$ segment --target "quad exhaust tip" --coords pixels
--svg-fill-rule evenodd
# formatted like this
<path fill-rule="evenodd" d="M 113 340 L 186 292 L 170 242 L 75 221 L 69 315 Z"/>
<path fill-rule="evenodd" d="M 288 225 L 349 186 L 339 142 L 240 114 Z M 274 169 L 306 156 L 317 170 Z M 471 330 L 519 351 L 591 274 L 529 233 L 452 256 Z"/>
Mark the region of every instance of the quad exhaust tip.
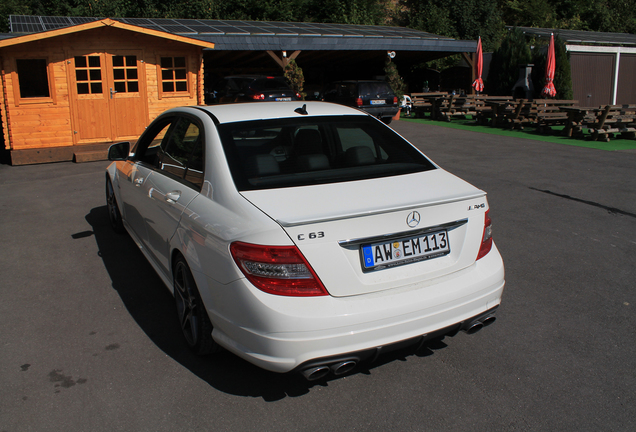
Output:
<path fill-rule="evenodd" d="M 335 376 L 342 376 L 352 371 L 357 365 L 359 359 L 347 359 L 329 363 L 321 364 L 312 366 L 300 371 L 301 374 L 309 381 L 315 381 L 323 378 L 331 374 Z M 495 315 L 491 313 L 466 323 L 462 326 L 462 330 L 468 334 L 474 334 L 483 328 L 488 326 L 496 321 Z"/>
<path fill-rule="evenodd" d="M 344 360 L 332 364 L 328 364 L 313 366 L 301 371 L 301 374 L 309 381 L 313 381 L 321 379 L 330 374 L 337 376 L 345 375 L 354 369 L 357 365 L 357 361 L 353 360 Z"/>
<path fill-rule="evenodd" d="M 343 375 L 349 372 L 355 368 L 356 364 L 356 362 L 352 360 L 347 360 L 349 361 L 344 361 L 331 365 L 330 368 L 334 375 L 338 376 Z"/>
<path fill-rule="evenodd" d="M 306 369 L 301 372 L 304 377 L 309 381 L 314 381 L 322 378 L 326 376 L 330 373 L 331 369 L 325 365 L 320 365 L 322 366 L 317 366 Z"/>
<path fill-rule="evenodd" d="M 470 322 L 464 326 L 463 331 L 470 335 L 474 334 L 483 328 L 488 326 L 495 322 L 496 318 L 493 314 L 485 316 L 474 321 Z"/>

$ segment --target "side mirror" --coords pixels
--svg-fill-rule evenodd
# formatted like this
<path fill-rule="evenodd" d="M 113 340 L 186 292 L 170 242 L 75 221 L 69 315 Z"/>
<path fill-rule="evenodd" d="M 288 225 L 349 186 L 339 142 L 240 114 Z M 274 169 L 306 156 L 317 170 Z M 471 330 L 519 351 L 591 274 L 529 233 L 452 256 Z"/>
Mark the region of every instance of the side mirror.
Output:
<path fill-rule="evenodd" d="M 108 160 L 113 161 L 122 161 L 127 159 L 129 155 L 130 149 L 130 142 L 120 142 L 110 146 L 108 152 Z"/>

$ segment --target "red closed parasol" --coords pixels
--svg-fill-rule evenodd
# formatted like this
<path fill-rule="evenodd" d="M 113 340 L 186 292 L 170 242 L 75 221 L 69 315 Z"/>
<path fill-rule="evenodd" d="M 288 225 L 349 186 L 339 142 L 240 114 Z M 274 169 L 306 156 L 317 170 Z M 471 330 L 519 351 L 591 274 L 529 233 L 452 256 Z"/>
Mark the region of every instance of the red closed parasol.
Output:
<path fill-rule="evenodd" d="M 555 72 L 555 57 L 554 38 L 552 33 L 548 50 L 548 54 L 546 68 L 546 74 L 545 78 L 546 84 L 542 91 L 542 95 L 545 96 L 555 97 L 557 93 L 553 83 Z"/>
<path fill-rule="evenodd" d="M 476 54 L 476 58 L 475 65 L 477 79 L 473 82 L 472 87 L 474 87 L 477 92 L 483 91 L 484 86 L 482 78 L 483 62 L 483 58 L 481 38 L 479 37 Z"/>

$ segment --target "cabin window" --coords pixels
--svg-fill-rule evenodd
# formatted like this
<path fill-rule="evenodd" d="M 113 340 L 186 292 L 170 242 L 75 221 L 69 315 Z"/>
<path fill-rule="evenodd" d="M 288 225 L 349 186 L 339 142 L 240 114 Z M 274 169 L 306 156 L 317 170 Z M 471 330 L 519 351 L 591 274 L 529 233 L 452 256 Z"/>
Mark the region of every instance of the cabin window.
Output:
<path fill-rule="evenodd" d="M 112 57 L 112 59 L 114 86 L 115 91 L 119 93 L 139 93 L 139 79 L 137 67 L 137 57 L 134 55 L 120 56 L 122 55 L 116 55 Z"/>
<path fill-rule="evenodd" d="M 103 94 L 103 83 L 101 59 L 100 55 L 88 55 L 86 56 L 75 56 L 75 74 L 77 90 L 78 94 Z"/>
<path fill-rule="evenodd" d="M 186 62 L 186 57 L 160 57 L 162 93 L 188 92 L 188 86 Z"/>
<path fill-rule="evenodd" d="M 46 59 L 16 59 L 19 85 L 20 98 L 50 98 L 47 62 Z"/>

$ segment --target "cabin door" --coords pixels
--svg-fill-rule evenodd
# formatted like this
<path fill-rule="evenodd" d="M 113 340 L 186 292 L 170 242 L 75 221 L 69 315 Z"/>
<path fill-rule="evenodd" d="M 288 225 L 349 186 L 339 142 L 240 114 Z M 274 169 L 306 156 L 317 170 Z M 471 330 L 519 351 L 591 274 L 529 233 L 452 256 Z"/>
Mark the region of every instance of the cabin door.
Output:
<path fill-rule="evenodd" d="M 141 52 L 127 51 L 128 52 L 92 53 L 84 53 L 71 57 L 71 80 L 72 84 L 74 143 L 81 144 L 136 139 L 143 131 L 147 123 L 147 109 L 145 93 L 145 75 L 141 58 Z"/>

